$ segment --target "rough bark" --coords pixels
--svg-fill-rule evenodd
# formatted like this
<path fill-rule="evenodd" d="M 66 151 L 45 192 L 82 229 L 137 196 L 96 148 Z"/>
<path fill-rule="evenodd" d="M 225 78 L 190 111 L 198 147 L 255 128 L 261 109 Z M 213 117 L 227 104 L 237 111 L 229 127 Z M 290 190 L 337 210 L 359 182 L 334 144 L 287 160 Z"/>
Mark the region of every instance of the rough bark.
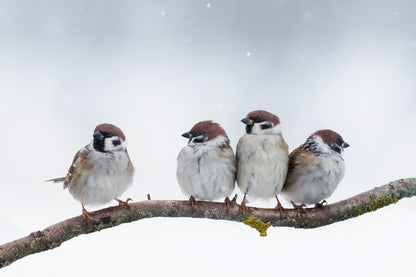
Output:
<path fill-rule="evenodd" d="M 310 208 L 303 212 L 293 209 L 287 209 L 281 213 L 277 210 L 252 207 L 247 207 L 244 217 L 238 204 L 232 203 L 229 209 L 222 203 L 197 201 L 193 209 L 187 201 L 163 200 L 151 200 L 129 204 L 129 207 L 121 206 L 111 207 L 94 212 L 93 221 L 86 220 L 81 216 L 71 218 L 51 226 L 41 231 L 36 231 L 27 236 L 0 246 L 0 268 L 8 265 L 15 261 L 28 255 L 55 248 L 59 246 L 66 241 L 82 234 L 86 234 L 145 218 L 158 217 L 187 217 L 216 219 L 243 222 L 259 230 L 263 236 L 268 226 L 285 226 L 299 228 L 314 228 L 349 219 L 394 203 L 403 198 L 416 196 L 416 178 L 409 178 L 395 181 L 345 200 L 319 208 Z"/>

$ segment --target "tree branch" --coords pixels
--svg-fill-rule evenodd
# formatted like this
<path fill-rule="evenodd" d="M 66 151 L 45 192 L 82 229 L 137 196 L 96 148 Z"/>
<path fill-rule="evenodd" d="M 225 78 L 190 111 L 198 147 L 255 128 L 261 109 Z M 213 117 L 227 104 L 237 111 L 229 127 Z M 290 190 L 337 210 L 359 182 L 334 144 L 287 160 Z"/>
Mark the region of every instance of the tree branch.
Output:
<path fill-rule="evenodd" d="M 157 201 L 151 200 L 129 204 L 129 207 L 121 206 L 111 207 L 94 212 L 94 222 L 85 220 L 82 216 L 71 218 L 51 226 L 41 231 L 36 231 L 27 236 L 0 246 L 0 268 L 8 265 L 15 261 L 28 255 L 55 248 L 59 246 L 64 242 L 82 234 L 86 234 L 145 218 L 160 217 L 187 217 L 216 219 L 243 222 L 253 227 L 260 226 L 264 236 L 265 232 L 264 226 L 261 221 L 268 222 L 273 226 L 285 226 L 299 228 L 314 228 L 349 219 L 394 203 L 405 197 L 411 197 L 416 195 L 416 178 L 409 178 L 395 181 L 345 200 L 319 208 L 310 208 L 303 212 L 292 209 L 287 209 L 281 213 L 275 209 L 267 209 L 251 207 L 247 207 L 246 216 L 242 215 L 239 205 L 234 203 L 228 210 L 224 203 L 198 201 L 193 209 L 187 201 L 164 200 Z M 254 216 L 247 221 L 248 216 Z"/>

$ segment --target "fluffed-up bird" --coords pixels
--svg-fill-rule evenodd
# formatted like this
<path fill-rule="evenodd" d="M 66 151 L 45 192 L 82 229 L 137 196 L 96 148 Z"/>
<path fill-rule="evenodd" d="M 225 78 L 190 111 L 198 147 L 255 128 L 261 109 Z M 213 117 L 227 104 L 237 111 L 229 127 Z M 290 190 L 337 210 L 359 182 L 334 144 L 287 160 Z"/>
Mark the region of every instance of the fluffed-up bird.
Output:
<path fill-rule="evenodd" d="M 231 202 L 228 197 L 232 192 L 235 186 L 235 174 L 236 170 L 235 159 L 227 134 L 219 124 L 211 121 L 200 121 L 188 132 L 181 135 L 189 140 L 188 143 L 180 152 L 177 158 L 177 180 L 182 191 L 189 199 L 193 208 L 195 204 L 195 199 L 210 201 L 221 198 L 225 198 L 225 202 L 228 208 Z"/>
<path fill-rule="evenodd" d="M 306 142 L 291 152 L 288 173 L 285 184 L 282 190 L 281 195 L 286 199 L 291 202 L 294 207 L 303 209 L 305 205 L 314 204 L 316 208 L 322 206 L 326 199 L 331 196 L 344 176 L 345 168 L 344 160 L 342 156 L 343 149 L 349 146 L 338 133 L 327 129 L 317 131 L 307 138 Z"/>
<path fill-rule="evenodd" d="M 256 110 L 248 114 L 247 117 L 241 120 L 246 126 L 246 134 L 241 137 L 238 143 L 236 152 L 237 162 L 237 183 L 240 189 L 245 194 L 241 205 L 245 215 L 245 204 L 246 196 L 253 198 L 266 199 L 276 198 L 277 202 L 276 208 L 283 212 L 283 208 L 277 196 L 280 192 L 285 181 L 288 168 L 288 146 L 283 137 L 279 117 L 269 112 L 261 110 Z"/>
<path fill-rule="evenodd" d="M 126 138 L 121 129 L 111 124 L 104 123 L 97 126 L 94 131 L 92 141 L 77 152 L 65 178 L 59 178 L 48 180 L 55 182 L 64 181 L 64 189 L 67 188 L 73 197 L 81 202 L 82 208 L 82 214 L 84 218 L 91 220 L 93 213 L 86 210 L 84 205 L 101 205 L 109 202 L 114 199 L 121 205 L 127 205 L 130 199 L 123 201 L 117 198 L 133 183 L 134 168 L 132 164 L 126 148 Z"/>

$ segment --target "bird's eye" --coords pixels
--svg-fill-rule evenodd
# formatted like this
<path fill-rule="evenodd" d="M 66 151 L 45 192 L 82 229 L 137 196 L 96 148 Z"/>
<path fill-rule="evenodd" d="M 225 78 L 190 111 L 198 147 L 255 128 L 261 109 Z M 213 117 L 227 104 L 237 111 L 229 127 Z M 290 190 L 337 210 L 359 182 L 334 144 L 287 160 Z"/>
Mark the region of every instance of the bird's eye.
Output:
<path fill-rule="evenodd" d="M 109 138 L 113 136 L 113 133 L 109 132 L 101 132 L 102 134 L 105 138 Z"/>
<path fill-rule="evenodd" d="M 258 117 L 255 119 L 256 124 L 257 123 L 260 123 L 264 121 L 262 118 Z"/>
<path fill-rule="evenodd" d="M 332 143 L 330 147 L 330 148 L 339 153 L 341 153 L 343 149 L 336 143 Z"/>
<path fill-rule="evenodd" d="M 203 143 L 205 140 L 205 136 L 203 135 L 199 135 L 195 136 L 191 139 L 193 143 Z"/>

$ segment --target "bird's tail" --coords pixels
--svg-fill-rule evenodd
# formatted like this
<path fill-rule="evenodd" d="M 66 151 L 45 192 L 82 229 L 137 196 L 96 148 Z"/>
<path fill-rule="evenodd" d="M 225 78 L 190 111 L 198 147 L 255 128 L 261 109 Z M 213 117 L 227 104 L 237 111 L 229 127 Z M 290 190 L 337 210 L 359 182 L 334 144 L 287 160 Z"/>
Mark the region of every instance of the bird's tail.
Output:
<path fill-rule="evenodd" d="M 60 178 L 55 178 L 44 181 L 47 182 L 52 182 L 54 183 L 63 182 L 65 181 L 65 177 L 58 177 Z M 64 183 L 63 186 L 63 187 L 65 190 L 68 186 L 68 184 Z"/>
<path fill-rule="evenodd" d="M 58 177 L 60 178 L 55 178 L 44 181 L 47 182 L 51 182 L 55 183 L 60 182 L 64 182 L 65 178 L 66 177 Z"/>

